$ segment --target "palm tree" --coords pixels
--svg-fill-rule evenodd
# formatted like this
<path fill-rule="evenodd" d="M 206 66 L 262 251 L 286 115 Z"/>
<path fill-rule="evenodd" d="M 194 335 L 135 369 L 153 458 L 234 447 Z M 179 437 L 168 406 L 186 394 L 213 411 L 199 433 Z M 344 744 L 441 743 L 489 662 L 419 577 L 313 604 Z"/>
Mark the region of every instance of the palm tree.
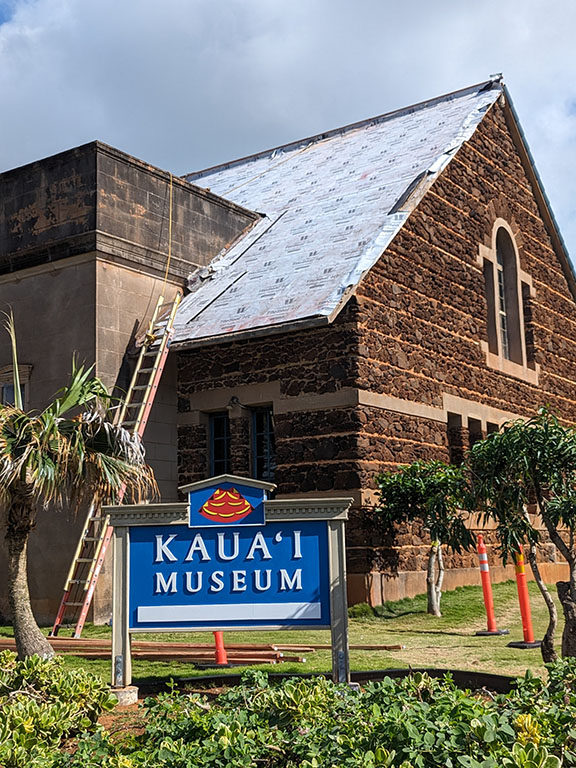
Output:
<path fill-rule="evenodd" d="M 24 412 L 19 379 L 15 329 L 12 314 L 6 316 L 5 326 L 11 338 L 14 376 L 14 405 L 0 405 L 0 519 L 4 522 L 8 554 L 8 590 L 17 650 L 20 658 L 36 654 L 47 657 L 54 655 L 53 649 L 38 627 L 31 608 L 27 576 L 27 543 L 38 513 L 47 510 L 49 506 L 67 504 L 75 511 L 84 503 L 102 504 L 114 500 L 125 488 L 135 502 L 156 489 L 151 469 L 145 464 L 143 448 L 138 437 L 107 420 L 106 413 L 110 398 L 103 383 L 92 375 L 92 369 L 73 363 L 70 384 L 60 391 L 47 408 L 40 412 Z"/>

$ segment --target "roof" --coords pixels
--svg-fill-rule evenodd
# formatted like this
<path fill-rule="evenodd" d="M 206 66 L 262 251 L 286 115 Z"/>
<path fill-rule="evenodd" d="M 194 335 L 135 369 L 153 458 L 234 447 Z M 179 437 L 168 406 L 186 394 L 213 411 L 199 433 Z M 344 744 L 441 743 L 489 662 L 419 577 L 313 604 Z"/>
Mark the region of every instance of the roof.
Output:
<path fill-rule="evenodd" d="M 364 275 L 373 266 L 406 221 L 412 209 L 461 146 L 473 133 L 487 111 L 502 93 L 503 87 L 497 79 L 384 115 L 186 176 L 188 181 L 263 215 L 251 230 L 207 266 L 192 275 L 191 293 L 182 300 L 177 316 L 174 344 L 183 347 L 283 331 L 289 328 L 331 323 Z"/>

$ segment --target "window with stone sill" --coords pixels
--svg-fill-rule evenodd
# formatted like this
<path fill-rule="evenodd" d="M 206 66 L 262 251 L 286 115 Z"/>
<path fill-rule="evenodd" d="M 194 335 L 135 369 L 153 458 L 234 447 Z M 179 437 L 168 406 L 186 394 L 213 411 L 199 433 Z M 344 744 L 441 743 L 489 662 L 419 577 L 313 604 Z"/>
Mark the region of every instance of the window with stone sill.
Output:
<path fill-rule="evenodd" d="M 473 446 L 477 442 L 483 439 L 488 435 L 501 429 L 499 423 L 487 421 L 470 416 L 466 417 L 459 413 L 447 412 L 447 424 L 448 446 L 450 463 L 456 465 L 461 465 L 465 458 L 467 453 Z"/>
<path fill-rule="evenodd" d="M 534 359 L 534 348 L 531 318 L 531 302 L 533 290 L 531 277 L 520 268 L 518 249 L 511 227 L 503 220 L 499 218 L 494 225 L 491 247 L 480 246 L 479 262 L 483 269 L 487 317 L 487 341 L 482 342 L 486 357 L 487 365 L 510 375 L 535 383 L 538 379 L 538 368 Z"/>

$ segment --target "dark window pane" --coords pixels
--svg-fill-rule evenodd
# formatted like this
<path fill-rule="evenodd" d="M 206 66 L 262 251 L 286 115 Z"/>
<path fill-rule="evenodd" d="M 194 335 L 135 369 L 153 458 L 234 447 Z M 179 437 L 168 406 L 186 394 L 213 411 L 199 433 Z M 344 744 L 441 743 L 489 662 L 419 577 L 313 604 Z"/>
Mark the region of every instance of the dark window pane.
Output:
<path fill-rule="evenodd" d="M 0 389 L 1 403 L 8 405 L 15 405 L 15 394 L 14 385 L 10 384 L 3 384 Z"/>
<path fill-rule="evenodd" d="M 536 368 L 535 355 L 535 347 L 532 312 L 532 302 L 530 296 L 530 287 L 525 283 L 521 283 L 522 299 L 522 303 L 524 319 L 524 329 L 526 353 L 527 366 L 533 370 Z"/>
<path fill-rule="evenodd" d="M 226 414 L 219 414 L 213 416 L 212 420 L 213 428 L 213 432 L 215 439 L 221 439 L 226 437 L 227 431 L 228 420 Z"/>
<path fill-rule="evenodd" d="M 500 227 L 497 233 L 496 241 L 498 282 L 497 289 L 498 310 L 499 318 L 500 350 L 503 357 L 519 364 L 524 364 L 523 342 L 521 335 L 521 307 L 519 302 L 517 254 L 511 236 L 504 228 Z"/>
<path fill-rule="evenodd" d="M 6 383 L 0 385 L 0 404 L 15 405 L 15 390 L 13 384 Z M 22 402 L 25 403 L 25 394 L 24 385 L 22 384 L 20 388 L 21 394 Z"/>
<path fill-rule="evenodd" d="M 228 412 L 210 414 L 210 474 L 215 476 L 217 475 L 230 473 L 230 429 Z"/>
<path fill-rule="evenodd" d="M 487 319 L 488 341 L 489 351 L 494 354 L 498 354 L 498 334 L 496 316 L 495 291 L 494 284 L 494 267 L 491 261 L 485 260 L 483 266 L 485 285 L 485 295 L 487 307 Z"/>
<path fill-rule="evenodd" d="M 252 430 L 253 472 L 255 478 L 271 482 L 274 481 L 276 465 L 275 450 L 275 444 L 272 408 L 268 407 L 253 410 Z"/>

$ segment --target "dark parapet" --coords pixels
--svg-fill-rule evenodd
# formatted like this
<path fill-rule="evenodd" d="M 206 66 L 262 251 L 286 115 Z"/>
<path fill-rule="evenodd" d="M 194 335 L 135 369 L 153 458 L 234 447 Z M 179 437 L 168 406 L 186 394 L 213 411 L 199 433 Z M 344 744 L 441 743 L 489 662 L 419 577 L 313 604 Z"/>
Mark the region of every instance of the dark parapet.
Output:
<path fill-rule="evenodd" d="M 169 247 L 170 219 L 172 217 L 172 246 L 171 275 L 184 278 L 197 266 L 206 264 L 254 223 L 260 216 L 167 172 L 147 164 L 100 142 L 93 142 L 0 174 L 0 274 L 19 270 L 94 251 L 149 270 L 164 271 Z"/>

